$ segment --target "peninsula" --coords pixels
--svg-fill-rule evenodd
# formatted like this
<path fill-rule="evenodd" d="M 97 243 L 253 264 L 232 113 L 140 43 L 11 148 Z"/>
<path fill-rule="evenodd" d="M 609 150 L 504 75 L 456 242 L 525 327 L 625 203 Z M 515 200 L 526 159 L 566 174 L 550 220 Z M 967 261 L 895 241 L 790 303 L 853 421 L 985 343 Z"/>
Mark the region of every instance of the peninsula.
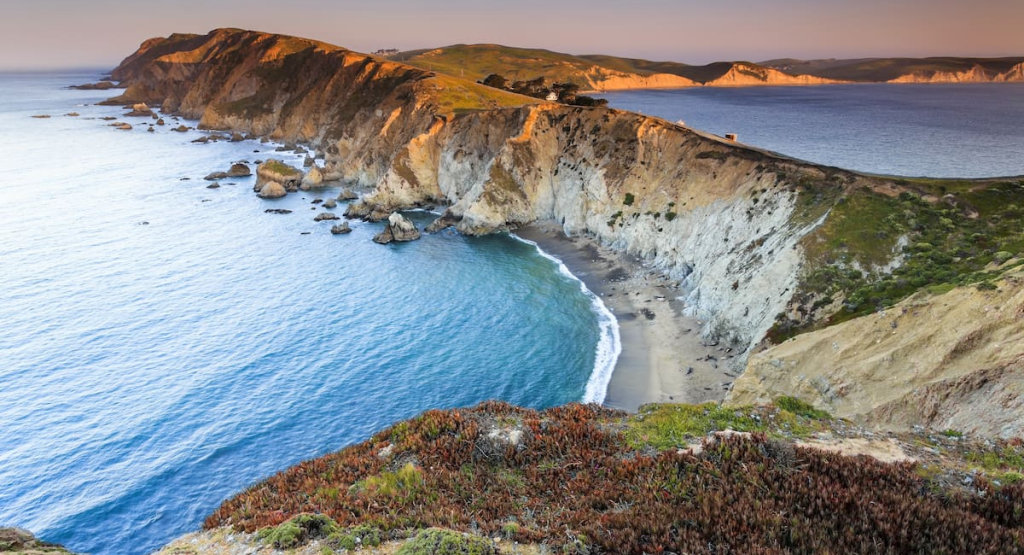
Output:
<path fill-rule="evenodd" d="M 699 322 L 691 337 L 715 351 L 706 367 L 738 376 L 734 385 L 699 404 L 648 404 L 632 415 L 603 407 L 574 404 L 538 412 L 494 402 L 467 409 L 428 412 L 382 431 L 362 443 L 284 470 L 228 500 L 206 519 L 204 530 L 169 544 L 162 553 L 270 552 L 282 548 L 305 554 L 374 548 L 389 553 L 767 553 L 1020 553 L 1024 520 L 1020 437 L 1024 429 L 1021 353 L 1024 330 L 1024 233 L 1018 224 L 1024 200 L 1024 177 L 948 180 L 891 178 L 801 162 L 649 116 L 601 107 L 570 106 L 518 95 L 424 66 L 422 52 L 416 66 L 304 38 L 222 28 L 207 34 L 150 39 L 110 74 L 125 89 L 113 105 L 158 107 L 158 112 L 198 120 L 200 127 L 307 145 L 326 154 L 318 180 L 340 181 L 366 192 L 347 207 L 346 216 L 380 222 L 398 211 L 427 207 L 443 210 L 427 231 L 451 228 L 470 236 L 519 230 L 530 238 L 583 248 L 663 289 L 677 312 L 658 310 L 656 320 Z M 651 335 L 668 352 L 679 345 Z M 649 362 L 648 372 L 678 371 Z"/>

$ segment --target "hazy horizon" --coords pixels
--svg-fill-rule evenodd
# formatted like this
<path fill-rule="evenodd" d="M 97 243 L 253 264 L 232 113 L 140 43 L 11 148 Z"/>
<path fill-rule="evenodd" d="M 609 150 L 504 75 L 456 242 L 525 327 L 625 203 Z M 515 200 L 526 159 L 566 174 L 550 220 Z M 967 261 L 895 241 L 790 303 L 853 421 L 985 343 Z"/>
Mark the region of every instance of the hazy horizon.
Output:
<path fill-rule="evenodd" d="M 370 5 L 308 0 L 289 3 L 287 7 L 266 1 L 223 0 L 214 4 L 192 0 L 178 2 L 169 13 L 148 17 L 133 1 L 101 0 L 85 5 L 65 0 L 39 0 L 29 5 L 12 5 L 0 26 L 0 70 L 19 70 L 71 68 L 113 68 L 147 39 L 177 32 L 204 34 L 218 27 L 235 27 L 313 38 L 366 53 L 385 48 L 407 50 L 461 44 L 490 43 L 579 54 L 602 54 L 695 64 L 735 60 L 760 61 L 785 57 L 804 59 L 937 56 L 992 57 L 1024 56 L 1024 36 L 1015 29 L 1024 17 L 1024 2 L 1013 0 L 981 0 L 968 7 L 953 0 L 867 0 L 855 3 L 837 1 L 781 0 L 770 5 L 752 0 L 733 0 L 709 6 L 690 1 L 642 0 L 626 5 L 605 0 L 546 2 L 526 0 L 510 5 L 462 0 L 440 0 L 426 7 L 411 0 L 393 0 Z"/>

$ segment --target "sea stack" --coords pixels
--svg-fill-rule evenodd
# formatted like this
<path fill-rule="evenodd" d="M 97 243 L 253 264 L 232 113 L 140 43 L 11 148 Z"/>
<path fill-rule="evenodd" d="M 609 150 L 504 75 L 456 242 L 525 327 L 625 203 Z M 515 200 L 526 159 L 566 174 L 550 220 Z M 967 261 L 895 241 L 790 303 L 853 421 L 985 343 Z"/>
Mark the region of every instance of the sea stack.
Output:
<path fill-rule="evenodd" d="M 373 241 L 380 244 L 387 244 L 394 241 L 399 242 L 405 242 L 419 239 L 421 235 L 415 224 L 397 212 L 393 212 L 388 218 L 384 230 L 373 238 Z"/>

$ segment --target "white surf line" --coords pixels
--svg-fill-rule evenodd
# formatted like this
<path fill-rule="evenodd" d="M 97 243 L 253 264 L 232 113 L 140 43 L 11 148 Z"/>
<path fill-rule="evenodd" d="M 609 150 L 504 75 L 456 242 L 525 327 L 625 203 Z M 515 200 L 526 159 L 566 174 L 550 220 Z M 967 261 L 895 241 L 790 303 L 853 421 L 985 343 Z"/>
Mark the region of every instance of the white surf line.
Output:
<path fill-rule="evenodd" d="M 592 308 L 597 315 L 599 320 L 600 338 L 595 350 L 595 359 L 594 368 L 586 386 L 582 402 L 587 403 L 595 403 L 600 404 L 604 402 L 614 369 L 622 348 L 618 321 L 602 301 L 599 296 L 592 292 L 581 279 L 574 275 L 561 260 L 545 251 L 535 242 L 518 236 L 513 233 L 508 233 L 510 237 L 521 242 L 534 246 L 541 256 L 555 263 L 559 268 L 561 274 L 579 283 L 581 291 L 591 300 Z"/>

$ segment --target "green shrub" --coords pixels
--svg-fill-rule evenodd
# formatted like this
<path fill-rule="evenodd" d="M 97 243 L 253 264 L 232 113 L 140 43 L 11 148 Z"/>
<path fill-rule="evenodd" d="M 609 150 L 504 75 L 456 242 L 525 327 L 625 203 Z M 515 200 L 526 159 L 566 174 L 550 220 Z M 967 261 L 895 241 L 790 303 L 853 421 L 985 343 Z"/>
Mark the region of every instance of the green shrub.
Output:
<path fill-rule="evenodd" d="M 459 533 L 449 530 L 433 528 L 421 531 L 414 537 L 400 547 L 395 555 L 496 555 L 500 553 L 489 540 L 473 535 Z"/>
<path fill-rule="evenodd" d="M 382 542 L 382 536 L 379 529 L 366 525 L 360 525 L 345 531 L 332 533 L 328 538 L 328 543 L 335 548 L 352 551 L 359 547 L 374 547 L 379 546 Z"/>
<path fill-rule="evenodd" d="M 301 514 L 275 527 L 262 529 L 257 536 L 264 541 L 272 544 L 279 549 L 288 549 L 304 543 L 311 539 L 329 536 L 337 531 L 337 525 L 332 519 L 323 515 Z"/>
<path fill-rule="evenodd" d="M 635 198 L 633 194 L 631 193 L 626 193 L 624 199 L 623 204 L 627 206 L 630 206 L 634 204 Z"/>
<path fill-rule="evenodd" d="M 782 396 L 775 399 L 774 403 L 776 407 L 792 413 L 796 415 L 818 420 L 823 420 L 830 419 L 831 415 L 826 411 L 817 409 L 812 405 L 795 397 L 787 396 Z"/>

